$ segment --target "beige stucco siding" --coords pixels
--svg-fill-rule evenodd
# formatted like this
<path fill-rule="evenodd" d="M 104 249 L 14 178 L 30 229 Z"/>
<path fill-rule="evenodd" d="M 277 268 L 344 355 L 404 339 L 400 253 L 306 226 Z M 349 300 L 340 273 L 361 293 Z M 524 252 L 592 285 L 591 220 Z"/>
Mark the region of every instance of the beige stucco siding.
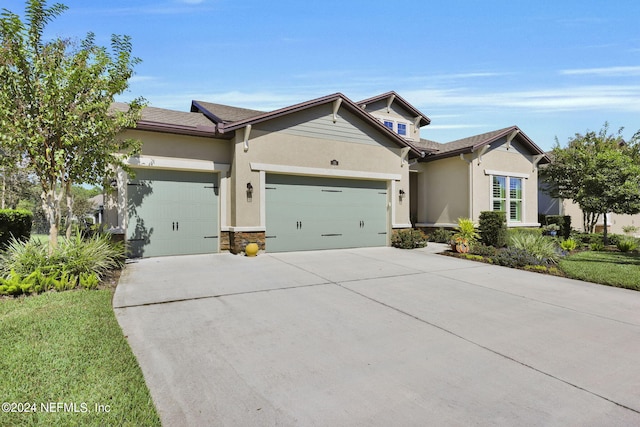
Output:
<path fill-rule="evenodd" d="M 138 139 L 143 141 L 141 155 L 148 156 L 155 156 L 167 158 L 180 158 L 194 160 L 214 161 L 220 163 L 231 163 L 232 143 L 226 140 L 222 140 L 210 138 L 136 130 L 130 130 L 123 133 L 123 137 Z"/>
<path fill-rule="evenodd" d="M 417 223 L 429 226 L 451 226 L 457 222 L 457 217 L 469 217 L 469 164 L 458 157 L 452 157 L 432 162 L 415 165 L 418 172 L 417 182 L 418 202 Z"/>
<path fill-rule="evenodd" d="M 538 194 L 537 171 L 534 170 L 532 156 L 521 145 L 514 141 L 509 149 L 506 148 L 505 140 L 493 145 L 481 158 L 474 156 L 473 167 L 473 185 L 474 189 L 472 207 L 473 217 L 476 221 L 482 211 L 491 210 L 492 172 L 496 175 L 522 177 L 524 200 L 523 215 L 521 223 L 510 223 L 511 226 L 524 225 L 530 226 L 538 224 L 538 215 L 537 202 Z"/>
<path fill-rule="evenodd" d="M 409 165 L 401 165 L 400 156 L 401 148 L 386 136 L 348 111 L 341 109 L 334 124 L 331 105 L 324 105 L 299 113 L 253 126 L 246 151 L 244 144 L 244 129 L 237 130 L 231 172 L 234 197 L 233 204 L 235 208 L 231 214 L 232 227 L 264 227 L 264 177 L 266 172 L 255 165 L 266 165 L 278 167 L 278 173 L 370 179 L 387 181 L 389 190 L 393 190 L 395 194 L 389 198 L 394 203 L 389 208 L 391 224 L 409 225 L 409 199 L 401 201 L 396 196 L 401 188 L 408 192 Z M 251 183 L 254 189 L 253 195 L 249 198 L 246 193 L 247 183 Z M 388 176 L 397 176 L 400 180 L 391 180 Z M 333 159 L 340 163 L 336 166 L 331 165 Z"/>

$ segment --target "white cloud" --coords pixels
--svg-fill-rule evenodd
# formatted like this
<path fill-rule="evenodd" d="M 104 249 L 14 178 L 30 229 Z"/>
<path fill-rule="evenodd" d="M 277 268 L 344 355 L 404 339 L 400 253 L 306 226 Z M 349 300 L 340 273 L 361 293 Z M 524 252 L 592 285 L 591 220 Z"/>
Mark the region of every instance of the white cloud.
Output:
<path fill-rule="evenodd" d="M 559 74 L 568 75 L 590 75 L 604 77 L 638 76 L 640 76 L 640 66 L 618 66 L 614 67 L 591 68 L 579 69 L 571 69 L 561 70 Z"/>

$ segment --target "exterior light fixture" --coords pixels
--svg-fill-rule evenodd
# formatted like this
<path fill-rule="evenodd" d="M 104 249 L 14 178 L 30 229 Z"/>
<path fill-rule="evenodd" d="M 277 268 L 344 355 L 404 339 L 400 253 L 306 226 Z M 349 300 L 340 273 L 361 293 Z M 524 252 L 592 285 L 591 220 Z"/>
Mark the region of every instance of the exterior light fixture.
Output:
<path fill-rule="evenodd" d="M 251 183 L 249 181 L 246 186 L 247 190 L 247 192 L 250 196 L 253 192 L 253 187 Z"/>
<path fill-rule="evenodd" d="M 399 197 L 402 198 L 405 196 L 405 191 L 402 189 L 400 189 L 399 192 Z"/>
<path fill-rule="evenodd" d="M 113 189 L 117 189 L 118 184 L 117 179 L 114 178 L 110 180 L 110 187 Z"/>

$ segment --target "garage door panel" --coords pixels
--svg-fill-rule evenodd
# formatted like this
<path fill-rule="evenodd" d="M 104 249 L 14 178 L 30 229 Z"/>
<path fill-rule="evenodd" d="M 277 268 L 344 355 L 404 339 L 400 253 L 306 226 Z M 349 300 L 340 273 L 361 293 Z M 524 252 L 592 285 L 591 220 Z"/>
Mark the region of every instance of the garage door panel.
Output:
<path fill-rule="evenodd" d="M 387 199 L 386 182 L 379 181 L 276 175 L 267 175 L 266 215 L 267 219 L 267 250 L 272 252 L 298 250 L 342 248 L 386 245 L 387 214 L 386 209 Z"/>
<path fill-rule="evenodd" d="M 130 256 L 139 257 L 218 252 L 218 198 L 214 187 L 218 180 L 217 174 L 211 173 L 153 170 L 138 170 L 128 186 L 129 220 L 127 230 Z"/>

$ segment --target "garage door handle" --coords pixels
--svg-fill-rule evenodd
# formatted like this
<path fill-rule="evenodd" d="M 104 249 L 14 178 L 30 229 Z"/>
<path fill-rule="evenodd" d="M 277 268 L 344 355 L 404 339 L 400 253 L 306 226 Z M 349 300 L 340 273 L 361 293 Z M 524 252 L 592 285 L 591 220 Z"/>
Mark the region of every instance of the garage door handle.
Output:
<path fill-rule="evenodd" d="M 176 222 L 176 231 L 180 230 L 179 229 L 179 222 Z"/>
<path fill-rule="evenodd" d="M 172 230 L 175 231 L 175 222 L 172 222 Z"/>

